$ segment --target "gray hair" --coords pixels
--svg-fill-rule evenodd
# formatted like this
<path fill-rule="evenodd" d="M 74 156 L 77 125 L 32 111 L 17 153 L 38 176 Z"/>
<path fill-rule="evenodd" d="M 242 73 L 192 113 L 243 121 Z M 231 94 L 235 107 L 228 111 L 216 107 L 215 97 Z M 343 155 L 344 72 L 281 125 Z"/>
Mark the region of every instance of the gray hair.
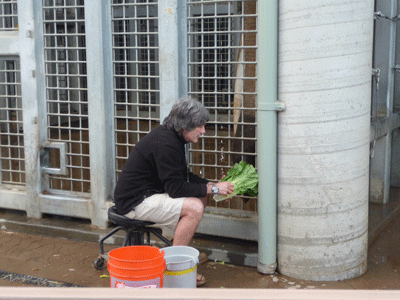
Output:
<path fill-rule="evenodd" d="M 204 107 L 202 103 L 195 99 L 190 96 L 185 96 L 177 101 L 173 106 L 168 116 L 163 120 L 163 125 L 179 134 L 181 134 L 184 129 L 190 131 L 198 127 L 205 125 L 210 118 L 208 110 Z"/>

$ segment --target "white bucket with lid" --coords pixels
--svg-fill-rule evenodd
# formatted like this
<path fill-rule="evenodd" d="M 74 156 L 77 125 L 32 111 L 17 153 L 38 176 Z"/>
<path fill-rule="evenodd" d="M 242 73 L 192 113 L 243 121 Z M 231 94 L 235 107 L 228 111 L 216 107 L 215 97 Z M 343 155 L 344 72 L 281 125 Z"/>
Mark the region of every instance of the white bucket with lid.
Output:
<path fill-rule="evenodd" d="M 196 288 L 197 282 L 197 267 L 199 254 L 198 250 L 192 247 L 186 246 L 172 246 L 161 249 L 165 252 L 166 269 L 164 273 L 163 288 Z"/>

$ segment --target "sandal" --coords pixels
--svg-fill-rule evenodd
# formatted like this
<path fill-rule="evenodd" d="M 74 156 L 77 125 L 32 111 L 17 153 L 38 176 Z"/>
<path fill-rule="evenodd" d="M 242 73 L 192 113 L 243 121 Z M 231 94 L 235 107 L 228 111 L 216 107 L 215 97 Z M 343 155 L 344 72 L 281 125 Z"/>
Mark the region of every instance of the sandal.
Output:
<path fill-rule="evenodd" d="M 198 265 L 202 265 L 208 262 L 209 259 L 208 258 L 207 254 L 203 252 L 202 251 L 199 255 L 198 259 L 199 261 Z"/>
<path fill-rule="evenodd" d="M 206 280 L 204 276 L 200 274 L 197 274 L 197 287 L 199 287 L 203 286 L 206 282 Z"/>

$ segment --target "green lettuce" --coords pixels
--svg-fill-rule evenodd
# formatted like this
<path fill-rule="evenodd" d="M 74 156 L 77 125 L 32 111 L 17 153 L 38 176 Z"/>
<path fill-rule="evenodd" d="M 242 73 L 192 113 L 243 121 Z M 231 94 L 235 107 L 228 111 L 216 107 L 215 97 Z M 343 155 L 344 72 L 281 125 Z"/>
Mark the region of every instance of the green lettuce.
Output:
<path fill-rule="evenodd" d="M 228 171 L 226 176 L 220 182 L 229 182 L 234 183 L 235 189 L 233 194 L 223 197 L 214 197 L 215 200 L 218 201 L 229 198 L 235 195 L 242 194 L 246 194 L 250 196 L 258 196 L 258 176 L 256 171 L 253 165 L 248 164 L 244 161 L 240 161 L 242 162 L 237 163 Z"/>

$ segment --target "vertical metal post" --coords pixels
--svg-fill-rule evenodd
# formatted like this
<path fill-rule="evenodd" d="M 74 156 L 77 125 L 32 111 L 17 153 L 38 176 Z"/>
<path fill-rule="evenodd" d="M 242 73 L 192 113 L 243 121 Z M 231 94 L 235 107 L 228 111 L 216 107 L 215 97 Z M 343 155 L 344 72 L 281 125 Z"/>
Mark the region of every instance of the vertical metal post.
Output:
<path fill-rule="evenodd" d="M 188 45 L 187 40 L 187 31 L 188 33 L 187 25 L 188 27 L 187 20 L 187 10 L 186 1 L 178 1 L 179 4 L 177 14 L 179 16 L 177 20 L 178 24 L 178 42 L 177 46 L 178 56 L 179 76 L 178 96 L 179 98 L 188 94 L 188 69 L 187 65 L 188 61 L 187 46 Z"/>
<path fill-rule="evenodd" d="M 93 213 L 92 224 L 101 227 L 105 227 L 107 222 L 107 218 L 106 214 L 107 210 L 106 202 L 110 197 L 112 191 L 111 180 L 113 172 L 112 169 L 111 143 L 110 139 L 111 133 L 111 124 L 112 100 L 110 82 L 111 78 L 110 61 L 112 55 L 110 51 L 111 47 L 109 37 L 111 36 L 109 23 L 106 22 L 106 15 L 109 15 L 110 5 L 109 1 L 102 1 L 100 5 L 96 2 L 87 1 L 85 4 L 85 11 L 89 12 L 86 16 L 86 34 L 88 53 L 87 59 L 89 123 L 90 166 L 91 192 L 93 207 Z"/>
<path fill-rule="evenodd" d="M 34 9 L 32 1 L 28 0 L 18 1 L 19 15 L 18 27 L 19 25 L 20 36 L 19 40 L 20 46 L 18 47 L 21 60 L 21 84 L 23 115 L 23 119 L 25 155 L 26 188 L 27 196 L 26 211 L 28 217 L 37 218 L 41 217 L 40 205 L 38 195 L 40 188 L 40 170 L 37 161 L 39 150 L 38 104 L 37 93 L 36 63 L 34 54 L 35 52 L 35 39 L 33 38 L 34 26 Z"/>
<path fill-rule="evenodd" d="M 394 21 L 390 21 L 390 39 L 388 44 L 389 46 L 388 69 L 388 81 L 386 99 L 386 105 L 387 115 L 390 121 L 393 117 L 394 92 L 395 76 L 395 71 L 394 67 L 396 63 L 395 61 L 396 47 L 396 31 L 397 23 Z M 385 150 L 384 154 L 385 158 L 384 175 L 384 184 L 383 203 L 389 202 L 389 198 L 391 183 L 391 168 L 392 146 L 392 130 L 389 131 L 386 137 L 384 137 L 385 143 Z M 390 7 L 391 16 L 397 15 L 397 0 L 392 0 Z"/>
<path fill-rule="evenodd" d="M 375 124 L 374 143 L 373 154 L 370 163 L 370 202 L 384 204 L 389 201 L 390 188 L 392 184 L 398 186 L 397 178 L 398 170 L 396 163 L 392 163 L 392 158 L 394 162 L 397 160 L 397 146 L 392 150 L 392 128 L 388 126 L 389 129 L 386 135 L 376 136 L 379 127 L 390 124 L 393 117 L 394 90 L 395 84 L 395 71 L 394 67 L 396 63 L 395 59 L 396 47 L 396 28 L 398 21 L 390 18 L 397 15 L 397 0 L 389 1 L 376 1 L 375 8 L 377 10 L 375 24 L 375 33 L 374 67 L 380 69 L 379 82 L 380 89 L 375 91 L 373 98 L 376 102 L 373 107 L 376 110 L 371 113 Z M 389 18 L 382 17 L 378 17 L 381 12 Z"/>
<path fill-rule="evenodd" d="M 166 0 L 164 1 L 160 1 L 158 5 L 159 23 L 159 38 L 159 44 L 160 92 L 160 122 L 162 123 L 164 119 L 169 113 L 172 106 L 179 97 L 179 68 L 178 25 L 178 1 L 174 0 Z"/>
<path fill-rule="evenodd" d="M 258 48 L 257 55 L 258 78 L 257 83 L 258 96 L 257 127 L 257 161 L 259 180 L 258 211 L 259 218 L 258 221 L 259 235 L 258 246 L 258 263 L 257 268 L 260 273 L 267 274 L 273 274 L 277 268 L 276 259 L 276 212 L 277 190 L 277 112 L 271 108 L 277 99 L 277 81 L 278 29 L 278 0 L 269 1 L 258 1 L 258 22 L 257 26 L 258 30 L 257 41 Z"/>

